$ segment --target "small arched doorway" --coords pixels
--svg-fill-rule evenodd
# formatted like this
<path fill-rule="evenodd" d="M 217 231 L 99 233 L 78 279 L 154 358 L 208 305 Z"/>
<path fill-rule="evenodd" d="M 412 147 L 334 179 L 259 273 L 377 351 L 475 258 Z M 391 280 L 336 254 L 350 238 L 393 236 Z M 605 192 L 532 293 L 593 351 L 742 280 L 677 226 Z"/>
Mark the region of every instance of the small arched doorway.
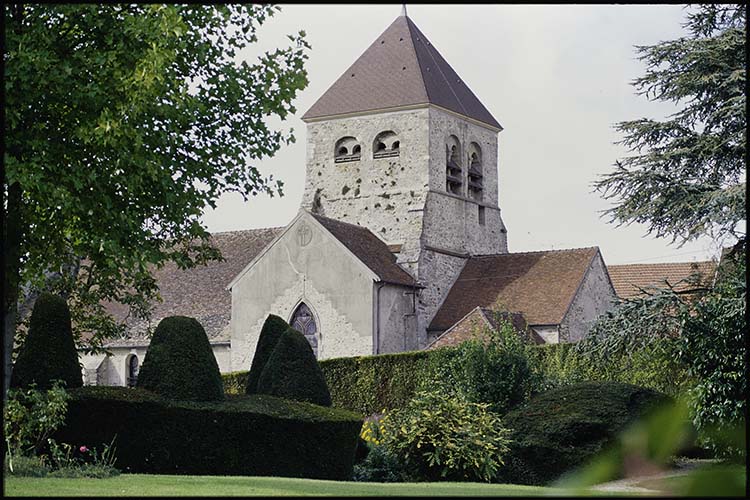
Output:
<path fill-rule="evenodd" d="M 306 337 L 312 348 L 313 352 L 317 359 L 318 353 L 318 335 L 317 326 L 313 314 L 307 305 L 302 301 L 294 312 L 290 321 L 290 325 L 296 330 L 300 332 Z"/>
<path fill-rule="evenodd" d="M 127 387 L 135 387 L 137 380 L 138 373 L 139 367 L 139 361 L 137 355 L 133 354 L 128 357 L 126 368 L 127 368 Z"/>

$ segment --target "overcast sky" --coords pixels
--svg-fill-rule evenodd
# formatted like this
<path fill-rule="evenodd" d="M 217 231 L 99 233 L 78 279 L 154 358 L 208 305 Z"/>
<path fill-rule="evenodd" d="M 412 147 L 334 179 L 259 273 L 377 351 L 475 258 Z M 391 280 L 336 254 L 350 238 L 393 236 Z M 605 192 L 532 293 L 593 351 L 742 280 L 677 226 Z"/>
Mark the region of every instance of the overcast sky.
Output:
<path fill-rule="evenodd" d="M 626 154 L 613 127 L 616 122 L 644 117 L 660 119 L 676 109 L 671 104 L 652 102 L 637 95 L 629 82 L 644 73 L 645 65 L 636 59 L 635 45 L 647 45 L 683 36 L 684 11 L 680 5 L 407 5 L 408 15 L 505 129 L 499 135 L 499 204 L 508 232 L 508 245 L 511 252 L 599 246 L 607 264 L 706 260 L 717 254 L 717 245 L 707 239 L 678 247 L 667 240 L 646 236 L 646 226 L 617 227 L 599 215 L 609 204 L 590 187 L 600 174 L 611 171 L 614 160 Z M 312 48 L 307 66 L 310 83 L 295 101 L 296 116 L 280 124 L 294 129 L 298 142 L 282 148 L 275 157 L 255 164 L 265 174 L 271 174 L 285 182 L 285 196 L 272 198 L 262 194 L 244 203 L 238 194 L 222 196 L 215 210 L 208 208 L 203 220 L 210 232 L 217 232 L 285 225 L 298 213 L 305 177 L 305 125 L 299 118 L 390 24 L 400 14 L 401 4 L 375 5 L 286 5 L 259 30 L 259 43 L 244 56 L 252 59 L 259 51 L 287 45 L 285 35 L 305 29 Z"/>

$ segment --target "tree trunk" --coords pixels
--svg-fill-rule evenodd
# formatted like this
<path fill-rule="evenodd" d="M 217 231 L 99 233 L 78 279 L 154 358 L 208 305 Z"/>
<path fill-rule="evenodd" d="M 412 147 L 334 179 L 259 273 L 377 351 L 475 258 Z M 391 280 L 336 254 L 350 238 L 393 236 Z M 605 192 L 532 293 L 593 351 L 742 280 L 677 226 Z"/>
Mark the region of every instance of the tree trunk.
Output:
<path fill-rule="evenodd" d="M 12 355 L 16 326 L 16 315 L 18 299 L 20 275 L 20 265 L 22 233 L 22 191 L 19 183 L 14 183 L 8 187 L 7 209 L 3 212 L 4 241 L 3 245 L 4 261 L 4 339 L 3 359 L 4 369 L 3 402 L 7 401 L 7 396 L 12 370 Z"/>
<path fill-rule="evenodd" d="M 9 185 L 7 177 L 4 177 L 4 184 L 7 189 L 7 202 L 3 212 L 3 242 L 4 276 L 3 289 L 4 293 L 3 336 L 3 358 L 4 370 L 3 393 L 3 403 L 7 402 L 7 397 L 12 371 L 12 356 L 16 326 L 16 315 L 18 300 L 21 265 L 21 247 L 23 238 L 22 203 L 22 189 L 18 182 Z M 12 23 L 14 31 L 18 35 L 22 34 L 23 12 L 23 5 L 16 4 L 11 7 L 11 16 L 5 20 Z M 7 151 L 19 161 L 19 152 Z M 9 134 L 15 132 L 6 130 L 6 142 Z"/>

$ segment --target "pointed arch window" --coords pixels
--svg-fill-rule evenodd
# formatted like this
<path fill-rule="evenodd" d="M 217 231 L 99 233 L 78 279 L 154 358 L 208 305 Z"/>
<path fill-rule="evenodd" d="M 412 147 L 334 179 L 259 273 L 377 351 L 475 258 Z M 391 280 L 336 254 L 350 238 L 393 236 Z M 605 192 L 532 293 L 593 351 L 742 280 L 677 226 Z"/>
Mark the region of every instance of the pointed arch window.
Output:
<path fill-rule="evenodd" d="M 317 326 L 313 315 L 308 306 L 302 301 L 293 314 L 290 324 L 294 329 L 300 332 L 306 337 L 312 348 L 313 352 L 317 359 L 318 353 L 318 343 Z"/>
<path fill-rule="evenodd" d="M 137 356 L 134 354 L 130 355 L 127 361 L 127 387 L 135 387 L 137 380 L 138 373 L 139 369 L 139 361 Z"/>

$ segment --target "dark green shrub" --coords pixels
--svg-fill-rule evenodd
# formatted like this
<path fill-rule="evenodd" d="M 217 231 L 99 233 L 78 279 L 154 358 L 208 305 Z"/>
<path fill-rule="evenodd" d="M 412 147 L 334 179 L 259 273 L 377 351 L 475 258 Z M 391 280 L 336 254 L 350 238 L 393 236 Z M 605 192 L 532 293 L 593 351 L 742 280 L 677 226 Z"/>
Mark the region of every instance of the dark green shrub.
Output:
<path fill-rule="evenodd" d="M 503 419 L 503 424 L 512 431 L 509 457 L 500 471 L 499 481 L 518 484 L 545 484 L 556 479 L 562 474 L 582 465 L 599 452 L 614 442 L 618 434 L 632 422 L 646 414 L 652 408 L 671 399 L 653 390 L 617 382 L 588 382 L 563 387 L 538 394 L 532 397 L 527 404 L 509 412 Z"/>
<path fill-rule="evenodd" d="M 269 358 L 259 378 L 257 392 L 261 394 L 267 394 L 297 401 L 305 401 L 324 406 L 331 406 L 331 397 L 323 374 L 319 366 L 308 340 L 298 331 L 288 328 L 278 341 Z"/>
<path fill-rule="evenodd" d="M 353 471 L 352 480 L 360 482 L 408 482 L 410 478 L 405 466 L 399 460 L 396 456 L 389 452 L 384 445 L 368 445 L 369 451 L 365 458 L 354 466 Z"/>
<path fill-rule="evenodd" d="M 350 480 L 358 435 L 362 425 L 361 417 L 350 412 L 263 395 L 242 395 L 222 401 L 179 401 L 166 399 L 146 390 L 99 386 L 73 390 L 65 425 L 53 437 L 61 442 L 84 443 L 90 448 L 110 444 L 116 434 L 116 466 L 124 472 L 164 474 L 237 475 L 300 477 L 337 480 Z"/>
<path fill-rule="evenodd" d="M 174 399 L 204 401 L 224 399 L 223 385 L 218 366 L 206 334 L 200 323 L 195 319 L 182 316 L 171 316 L 163 319 L 156 328 L 143 362 L 137 381 L 137 387 L 151 390 L 165 397 Z"/>
<path fill-rule="evenodd" d="M 269 314 L 263 325 L 258 341 L 249 372 L 248 372 L 245 390 L 246 394 L 252 394 L 257 392 L 258 382 L 264 367 L 279 340 L 283 334 L 290 326 L 281 318 L 273 314 Z"/>
<path fill-rule="evenodd" d="M 11 387 L 25 388 L 35 383 L 38 389 L 49 389 L 53 380 L 62 380 L 67 388 L 82 387 L 82 373 L 72 333 L 70 312 L 66 302 L 62 297 L 43 292 L 37 299 L 30 318 L 29 329 L 12 371 L 11 380 Z"/>

